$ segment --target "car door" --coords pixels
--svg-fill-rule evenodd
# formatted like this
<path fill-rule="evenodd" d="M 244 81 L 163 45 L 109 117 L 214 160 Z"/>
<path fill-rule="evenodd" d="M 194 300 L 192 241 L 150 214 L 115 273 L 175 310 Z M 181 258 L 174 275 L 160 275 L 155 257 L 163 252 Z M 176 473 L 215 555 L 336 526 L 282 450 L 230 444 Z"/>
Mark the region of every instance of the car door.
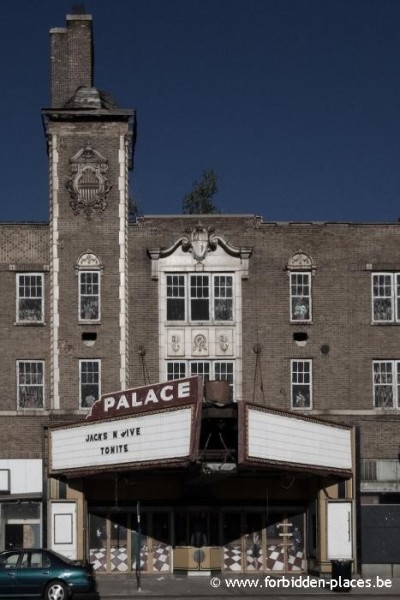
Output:
<path fill-rule="evenodd" d="M 50 577 L 50 562 L 46 554 L 39 550 L 27 550 L 22 553 L 22 558 L 16 571 L 15 592 L 24 595 L 40 595 Z"/>
<path fill-rule="evenodd" d="M 0 557 L 0 597 L 17 595 L 16 588 L 17 566 L 18 565 L 21 553 L 17 551 L 12 551 L 8 552 L 4 552 Z"/>

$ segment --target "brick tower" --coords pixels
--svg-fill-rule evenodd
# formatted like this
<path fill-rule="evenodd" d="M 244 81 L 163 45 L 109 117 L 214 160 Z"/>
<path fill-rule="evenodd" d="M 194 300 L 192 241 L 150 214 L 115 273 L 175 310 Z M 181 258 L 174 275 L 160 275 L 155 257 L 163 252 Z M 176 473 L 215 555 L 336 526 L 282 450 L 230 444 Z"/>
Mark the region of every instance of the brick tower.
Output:
<path fill-rule="evenodd" d="M 66 16 L 66 27 L 51 29 L 51 107 L 42 110 L 46 134 L 49 160 L 50 210 L 51 241 L 49 314 L 51 323 L 51 351 L 49 408 L 67 412 L 87 409 L 101 393 L 101 381 L 107 389 L 123 389 L 127 384 L 128 341 L 126 333 L 128 328 L 127 291 L 128 269 L 127 257 L 128 201 L 128 173 L 132 166 L 132 151 L 134 144 L 135 116 L 133 111 L 120 109 L 112 98 L 93 85 L 93 54 L 92 17 L 86 13 Z M 79 372 L 79 386 L 71 385 L 71 381 L 76 381 Z"/>

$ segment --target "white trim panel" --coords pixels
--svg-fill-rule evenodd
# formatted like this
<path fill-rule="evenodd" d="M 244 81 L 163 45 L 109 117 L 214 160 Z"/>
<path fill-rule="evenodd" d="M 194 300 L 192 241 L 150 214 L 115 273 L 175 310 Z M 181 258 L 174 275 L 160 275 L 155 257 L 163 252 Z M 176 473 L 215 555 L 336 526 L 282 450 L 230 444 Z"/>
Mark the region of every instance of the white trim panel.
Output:
<path fill-rule="evenodd" d="M 352 457 L 351 430 L 325 424 L 313 422 L 293 417 L 263 412 L 248 407 L 248 457 L 297 464 L 336 468 L 348 470 L 352 468 Z"/>

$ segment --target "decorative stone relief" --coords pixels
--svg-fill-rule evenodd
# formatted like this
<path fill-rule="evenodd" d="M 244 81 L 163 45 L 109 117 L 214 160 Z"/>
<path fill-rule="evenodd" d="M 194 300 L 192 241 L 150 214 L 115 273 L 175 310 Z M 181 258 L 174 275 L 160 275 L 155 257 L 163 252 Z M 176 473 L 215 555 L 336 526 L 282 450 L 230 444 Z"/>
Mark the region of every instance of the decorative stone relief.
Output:
<path fill-rule="evenodd" d="M 103 270 L 104 267 L 99 258 L 95 253 L 88 249 L 87 251 L 80 256 L 75 265 L 75 271 L 84 270 Z"/>
<path fill-rule="evenodd" d="M 218 244 L 218 240 L 214 235 L 214 228 L 210 227 L 205 227 L 199 222 L 189 235 L 182 238 L 182 249 L 193 254 L 193 256 L 198 262 L 202 262 L 208 252 L 215 250 Z"/>
<path fill-rule="evenodd" d="M 287 266 L 288 270 L 311 270 L 315 269 L 315 263 L 310 256 L 303 252 L 298 252 L 290 257 Z"/>
<path fill-rule="evenodd" d="M 249 259 L 252 253 L 252 248 L 248 247 L 237 247 L 233 246 L 222 237 L 214 233 L 213 227 L 206 227 L 199 221 L 196 226 L 178 239 L 170 246 L 166 248 L 148 248 L 148 252 L 152 260 L 152 278 L 158 279 L 158 260 L 167 258 L 173 254 L 180 246 L 184 252 L 191 254 L 197 263 L 194 267 L 195 270 L 204 266 L 204 261 L 209 253 L 216 251 L 219 246 L 230 256 L 240 260 L 240 270 L 242 278 L 248 278 Z"/>
<path fill-rule="evenodd" d="M 209 333 L 208 330 L 192 330 L 192 356 L 208 356 L 209 352 L 209 346 L 208 337 Z"/>
<path fill-rule="evenodd" d="M 111 187 L 105 175 L 108 169 L 108 161 L 89 144 L 84 147 L 70 159 L 71 171 L 71 176 L 65 185 L 71 196 L 70 206 L 75 214 L 82 212 L 86 219 L 90 219 L 93 212 L 98 210 L 101 214 L 107 207 L 107 197 Z"/>
<path fill-rule="evenodd" d="M 185 352 L 185 348 L 184 329 L 180 330 L 168 330 L 168 356 L 180 356 L 178 357 L 184 356 Z"/>
<path fill-rule="evenodd" d="M 220 329 L 216 330 L 215 339 L 215 352 L 216 356 L 233 356 L 233 333 L 232 329 Z"/>

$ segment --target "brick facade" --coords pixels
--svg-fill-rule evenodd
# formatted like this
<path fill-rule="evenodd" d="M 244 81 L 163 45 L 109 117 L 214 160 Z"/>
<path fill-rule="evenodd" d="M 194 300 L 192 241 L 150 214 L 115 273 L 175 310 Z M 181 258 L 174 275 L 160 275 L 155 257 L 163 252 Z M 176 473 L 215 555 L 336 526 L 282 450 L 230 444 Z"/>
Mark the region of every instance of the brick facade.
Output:
<path fill-rule="evenodd" d="M 49 155 L 50 220 L 49 224 L 0 224 L 0 282 L 2 309 L 0 316 L 0 388 L 2 392 L 0 410 L 4 426 L 0 433 L 0 460 L 43 458 L 45 428 L 52 424 L 85 419 L 88 410 L 79 405 L 79 361 L 101 361 L 101 393 L 161 381 L 160 364 L 165 349 L 160 347 L 161 332 L 160 309 L 167 300 L 161 293 L 164 273 L 157 278 L 152 275 L 151 249 L 168 249 L 200 223 L 236 249 L 251 249 L 248 272 L 241 280 L 241 323 L 232 360 L 241 365 L 241 398 L 266 406 L 359 427 L 361 459 L 397 459 L 400 436 L 400 407 L 375 408 L 372 366 L 374 360 L 400 361 L 399 337 L 400 323 L 373 323 L 371 275 L 375 272 L 400 273 L 400 225 L 351 223 L 273 223 L 253 215 L 146 216 L 128 224 L 128 173 L 134 141 L 134 112 L 98 105 L 86 110 L 67 104 L 78 88 L 92 89 L 92 57 L 91 18 L 87 15 L 68 17 L 67 29 L 52 29 L 52 107 L 43 111 Z M 301 252 L 312 261 L 312 268 L 307 268 L 311 282 L 312 316 L 310 323 L 290 319 L 290 259 Z M 95 256 L 100 283 L 101 317 L 98 322 L 79 318 L 80 259 L 87 254 Z M 17 275 L 31 273 L 43 275 L 43 322 L 19 323 L 17 317 Z M 44 362 L 43 407 L 18 407 L 17 360 Z M 312 361 L 312 408 L 292 409 L 290 365 L 292 361 Z M 80 181 L 73 166 L 77 161 L 89 180 L 81 205 L 74 205 Z M 91 204 L 92 189 L 103 185 L 103 206 Z M 90 157 L 79 163 L 80 152 Z"/>
<path fill-rule="evenodd" d="M 371 273 L 383 269 L 396 272 L 400 265 L 400 227 L 396 224 L 287 224 L 269 223 L 255 217 L 202 216 L 202 223 L 212 224 L 217 233 L 236 246 L 251 246 L 253 251 L 250 261 L 249 278 L 243 282 L 243 396 L 272 407 L 290 410 L 290 359 L 313 359 L 313 413 L 360 425 L 363 454 L 367 457 L 395 458 L 398 448 L 398 429 L 397 410 L 373 408 L 372 361 L 379 359 L 400 360 L 398 349 L 398 324 L 371 324 Z M 102 387 L 105 391 L 119 388 L 118 215 L 111 212 L 117 208 L 118 165 L 111 160 L 108 174 L 113 186 L 109 199 L 110 207 L 104 215 L 87 220 L 72 213 L 67 191 L 60 193 L 59 241 L 60 261 L 60 309 L 61 411 L 77 412 L 77 359 L 82 358 L 99 358 L 103 359 Z M 2 410 L 16 411 L 15 360 L 25 358 L 40 358 L 49 363 L 50 331 L 49 225 L 2 225 L 1 230 L 0 262 L 3 309 L 0 318 L 3 333 L 0 374 L 3 394 Z M 158 285 L 151 278 L 151 263 L 147 250 L 154 246 L 167 247 L 198 222 L 198 217 L 146 217 L 129 226 L 129 386 L 143 385 L 143 366 L 139 352 L 141 347 L 146 348 L 146 362 L 152 382 L 158 381 L 158 302 Z M 102 274 L 102 318 L 100 325 L 78 324 L 77 260 L 88 248 L 96 253 L 105 265 Z M 291 323 L 289 316 L 289 283 L 287 265 L 289 258 L 300 249 L 310 255 L 316 264 L 312 279 L 313 320 L 311 324 Z M 15 325 L 16 272 L 45 272 L 45 323 L 41 325 Z M 60 167 L 60 180 L 68 179 L 68 159 L 80 146 L 72 134 L 59 142 L 65 151 Z M 105 156 L 118 155 L 118 146 L 110 139 L 99 137 L 95 145 Z M 94 348 L 87 348 L 82 341 L 82 332 L 94 330 L 99 334 Z M 300 348 L 292 338 L 297 331 L 307 332 L 309 340 Z M 254 383 L 256 354 L 253 349 L 256 342 L 261 345 L 260 370 Z M 49 367 L 46 367 L 46 409 L 51 407 Z M 330 346 L 327 355 L 321 352 L 322 345 Z M 260 389 L 260 372 L 265 392 Z M 381 426 L 387 434 L 381 435 Z"/>

